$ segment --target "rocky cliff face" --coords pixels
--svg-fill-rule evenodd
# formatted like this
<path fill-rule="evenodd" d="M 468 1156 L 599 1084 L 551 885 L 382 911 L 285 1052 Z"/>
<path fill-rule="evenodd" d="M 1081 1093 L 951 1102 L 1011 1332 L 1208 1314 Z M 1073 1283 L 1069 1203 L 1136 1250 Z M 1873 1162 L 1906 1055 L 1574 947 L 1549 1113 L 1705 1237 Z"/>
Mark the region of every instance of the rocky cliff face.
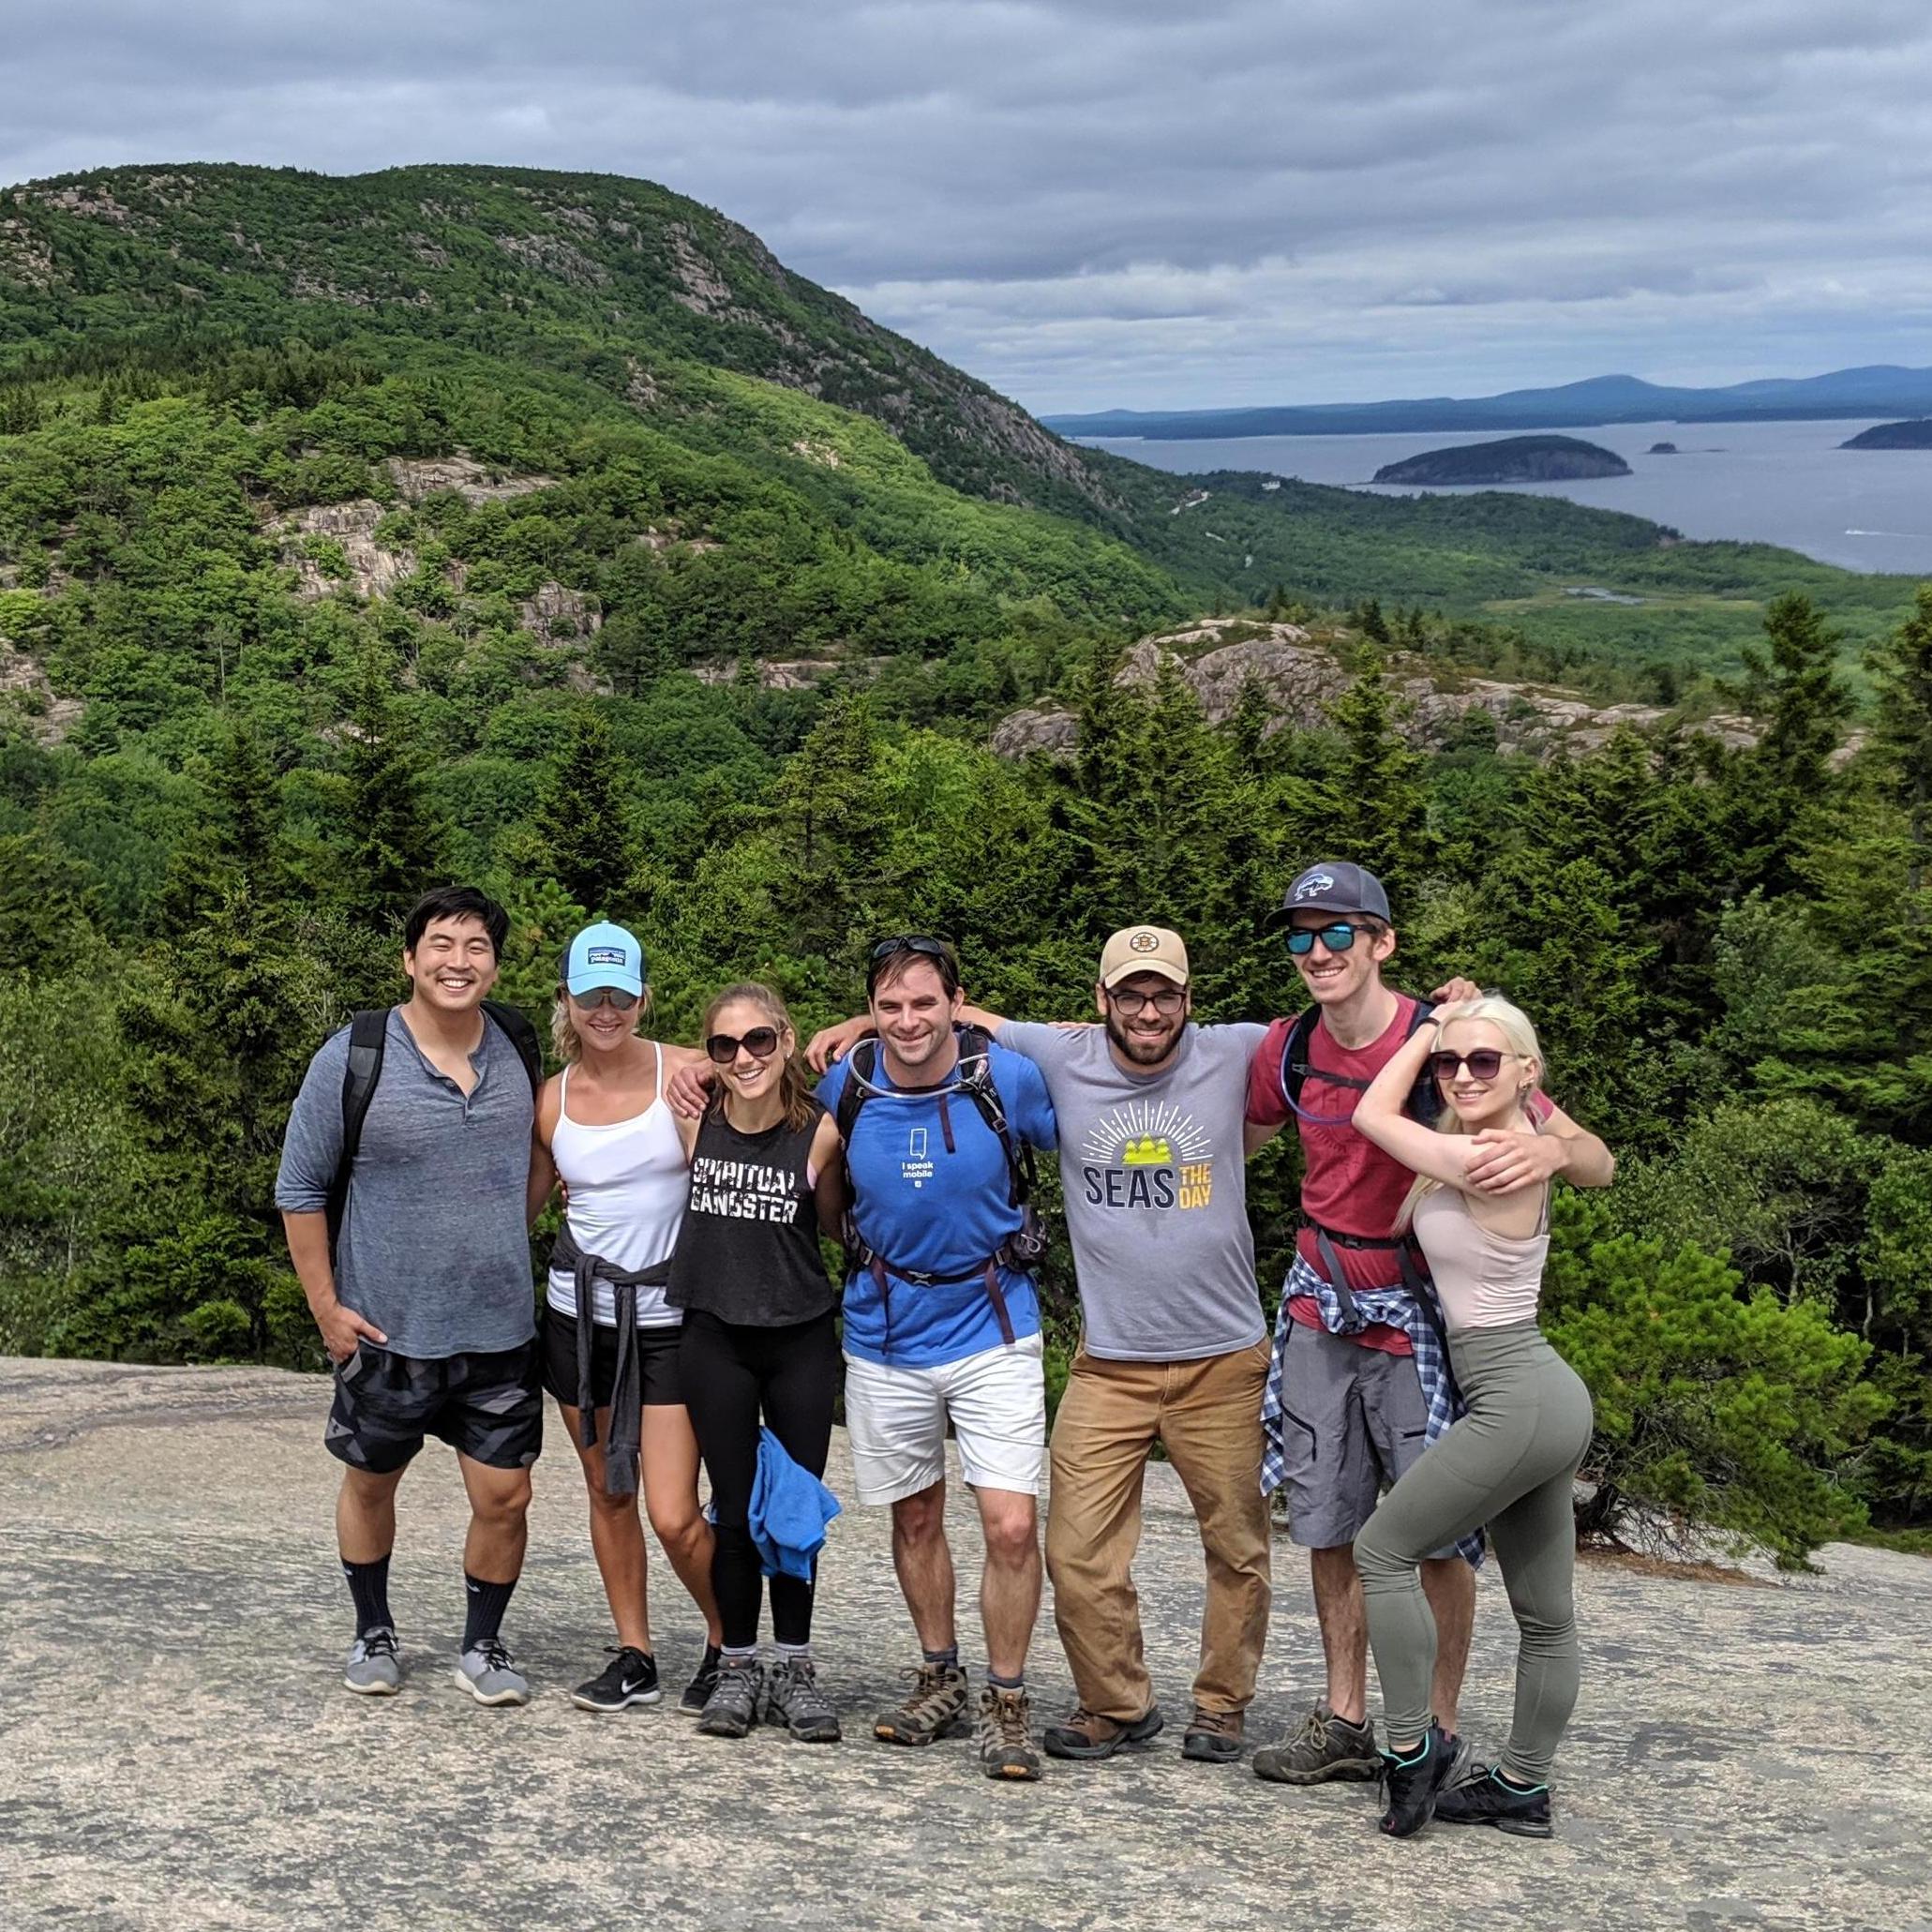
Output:
<path fill-rule="evenodd" d="M 1211 724 L 1223 723 L 1251 679 L 1269 700 L 1272 728 L 1320 726 L 1352 679 L 1331 647 L 1299 625 L 1275 622 L 1236 641 L 1219 641 L 1230 631 L 1252 632 L 1256 627 L 1237 620 L 1216 618 L 1183 630 L 1143 638 L 1127 651 L 1117 676 L 1121 684 L 1148 689 L 1164 661 L 1176 663 Z M 1661 708 L 1632 704 L 1598 708 L 1561 687 L 1514 684 L 1477 677 L 1449 681 L 1400 656 L 1391 663 L 1391 681 L 1406 708 L 1400 726 L 1410 742 L 1424 749 L 1441 747 L 1472 711 L 1493 719 L 1498 749 L 1547 758 L 1560 749 L 1580 753 L 1602 745 L 1620 726 L 1658 726 L 1671 715 Z M 1021 757 L 1037 751 L 1070 756 L 1077 742 L 1077 720 L 1065 709 L 1030 708 L 1011 713 L 996 727 L 991 745 L 1001 756 Z M 1754 742 L 1756 733 L 1747 718 L 1724 714 L 1694 726 L 1731 745 Z"/>

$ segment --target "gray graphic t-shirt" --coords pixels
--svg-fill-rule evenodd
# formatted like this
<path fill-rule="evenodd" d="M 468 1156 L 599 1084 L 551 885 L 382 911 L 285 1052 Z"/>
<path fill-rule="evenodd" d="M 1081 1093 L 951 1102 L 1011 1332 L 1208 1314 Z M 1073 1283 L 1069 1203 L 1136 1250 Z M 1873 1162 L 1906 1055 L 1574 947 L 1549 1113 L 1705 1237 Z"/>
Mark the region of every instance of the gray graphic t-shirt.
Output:
<path fill-rule="evenodd" d="M 1243 1130 L 1248 1066 L 1266 1031 L 1260 1025 L 1188 1026 L 1175 1061 L 1152 1078 L 1121 1071 L 1113 1057 L 1102 1027 L 1073 1031 L 1009 1021 L 998 1030 L 998 1043 L 1033 1060 L 1041 1069 L 1059 1124 L 1061 1175 L 1089 1355 L 1117 1360 L 1191 1360 L 1251 1346 L 1266 1334 L 1256 1284 L 1252 1238 L 1246 1211 Z"/>

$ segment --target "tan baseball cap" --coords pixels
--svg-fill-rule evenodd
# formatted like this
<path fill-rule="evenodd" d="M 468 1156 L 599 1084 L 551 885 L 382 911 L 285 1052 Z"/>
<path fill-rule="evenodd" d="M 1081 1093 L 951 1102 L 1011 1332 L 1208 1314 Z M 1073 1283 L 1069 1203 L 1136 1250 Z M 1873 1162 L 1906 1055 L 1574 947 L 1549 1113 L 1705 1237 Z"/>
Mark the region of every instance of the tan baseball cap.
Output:
<path fill-rule="evenodd" d="M 1100 964 L 1100 984 L 1108 988 L 1140 972 L 1155 972 L 1184 987 L 1191 980 L 1187 948 L 1177 934 L 1168 929 L 1138 924 L 1116 931 L 1103 947 Z"/>

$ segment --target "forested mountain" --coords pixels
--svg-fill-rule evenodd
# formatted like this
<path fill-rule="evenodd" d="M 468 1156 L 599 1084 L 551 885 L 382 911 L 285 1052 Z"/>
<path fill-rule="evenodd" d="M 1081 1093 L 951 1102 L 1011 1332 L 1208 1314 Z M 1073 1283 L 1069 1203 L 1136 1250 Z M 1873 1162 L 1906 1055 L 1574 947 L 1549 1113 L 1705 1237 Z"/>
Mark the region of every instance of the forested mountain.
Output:
<path fill-rule="evenodd" d="M 1846 1525 L 1911 1530 L 1932 1520 L 1932 600 L 1781 552 L 1671 542 L 1654 526 L 1559 502 L 1488 495 L 1394 502 L 1236 474 L 1178 479 L 1061 444 L 1003 399 L 791 274 L 724 217 L 644 183 L 482 168 L 423 168 L 351 180 L 222 167 L 127 168 L 0 192 L 0 1349 L 315 1363 L 318 1354 L 268 1204 L 288 1104 L 320 1040 L 356 1006 L 396 992 L 397 919 L 423 885 L 454 875 L 495 891 L 514 915 L 505 987 L 541 1016 L 562 942 L 588 915 L 633 921 L 645 936 L 658 1026 L 688 1036 L 708 992 L 728 977 L 771 977 L 807 1028 L 849 1008 L 864 944 L 883 931 L 937 929 L 962 945 L 972 990 L 996 1007 L 1079 1013 L 1101 938 L 1127 918 L 1159 918 L 1188 935 L 1205 1016 L 1266 1015 L 1298 1005 L 1298 981 L 1256 921 L 1300 862 L 1343 852 L 1375 866 L 1400 906 L 1407 984 L 1464 969 L 1510 990 L 1535 1014 L 1550 1051 L 1552 1090 L 1610 1137 L 1625 1174 L 1606 1202 L 1566 1206 L 1552 1315 L 1602 1413 L 1598 1528 L 1639 1508 L 1714 1520 L 1795 1559 Z M 1210 726 L 1184 666 L 1121 677 L 1134 637 L 1220 612 L 1322 655 L 1313 701 L 1285 709 L 1258 676 L 1219 701 Z M 1503 681 L 1567 673 L 1601 699 L 1644 699 L 1599 751 L 1523 731 Z M 1264 1280 L 1272 1296 L 1292 1199 L 1292 1154 L 1273 1150 L 1257 1170 Z M 1000 758 L 994 726 L 1023 706 L 1073 721 L 1068 754 Z M 1408 725 L 1418 690 L 1482 698 Z M 1673 729 L 1742 706 L 1751 733 Z M 1639 605 L 1565 598 L 1580 583 Z"/>

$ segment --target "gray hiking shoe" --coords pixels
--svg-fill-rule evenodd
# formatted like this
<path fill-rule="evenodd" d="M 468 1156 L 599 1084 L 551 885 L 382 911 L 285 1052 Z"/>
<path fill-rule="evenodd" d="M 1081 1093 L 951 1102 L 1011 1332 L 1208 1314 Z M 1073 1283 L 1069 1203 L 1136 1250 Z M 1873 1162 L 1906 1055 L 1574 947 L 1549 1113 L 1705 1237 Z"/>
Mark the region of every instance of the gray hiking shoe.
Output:
<path fill-rule="evenodd" d="M 1381 1760 L 1375 1745 L 1372 1720 L 1357 1725 L 1340 1719 L 1325 1701 L 1316 1704 L 1288 1739 L 1278 1745 L 1265 1747 L 1255 1752 L 1251 1764 L 1257 1777 L 1295 1785 L 1310 1785 L 1331 1780 L 1370 1781 L 1381 1775 Z"/>
<path fill-rule="evenodd" d="M 737 1739 L 744 1738 L 756 1723 L 764 1680 L 764 1669 L 756 1657 L 741 1659 L 726 1658 L 721 1661 L 713 1685 L 698 1720 L 697 1730 L 707 1735 Z"/>
<path fill-rule="evenodd" d="M 1025 1690 L 1006 1690 L 989 1685 L 981 1693 L 976 1721 L 976 1743 L 981 1769 L 989 1778 L 1018 1781 L 1039 1779 L 1042 1762 L 1031 1735 L 1029 1700 Z"/>
<path fill-rule="evenodd" d="M 876 1717 L 873 1733 L 877 1740 L 906 1745 L 926 1745 L 940 1737 L 956 1734 L 966 1729 L 969 1690 L 966 1671 L 959 1667 L 922 1663 L 899 1674 L 912 1681 L 909 1693 L 898 1707 Z"/>
<path fill-rule="evenodd" d="M 395 1632 L 387 1626 L 377 1626 L 357 1637 L 348 1655 L 344 1681 L 348 1688 L 362 1695 L 391 1696 L 399 1690 L 401 1679 L 398 1650 Z"/>
<path fill-rule="evenodd" d="M 530 1690 L 527 1679 L 514 1668 L 510 1654 L 498 1637 L 487 1638 L 460 1655 L 454 1676 L 457 1685 L 484 1705 L 520 1705 L 529 1702 Z"/>
<path fill-rule="evenodd" d="M 795 1740 L 807 1743 L 835 1743 L 842 1739 L 838 1716 L 816 1681 L 815 1667 L 809 1659 L 792 1657 L 776 1664 L 767 1678 L 766 1720 L 784 1724 Z"/>

